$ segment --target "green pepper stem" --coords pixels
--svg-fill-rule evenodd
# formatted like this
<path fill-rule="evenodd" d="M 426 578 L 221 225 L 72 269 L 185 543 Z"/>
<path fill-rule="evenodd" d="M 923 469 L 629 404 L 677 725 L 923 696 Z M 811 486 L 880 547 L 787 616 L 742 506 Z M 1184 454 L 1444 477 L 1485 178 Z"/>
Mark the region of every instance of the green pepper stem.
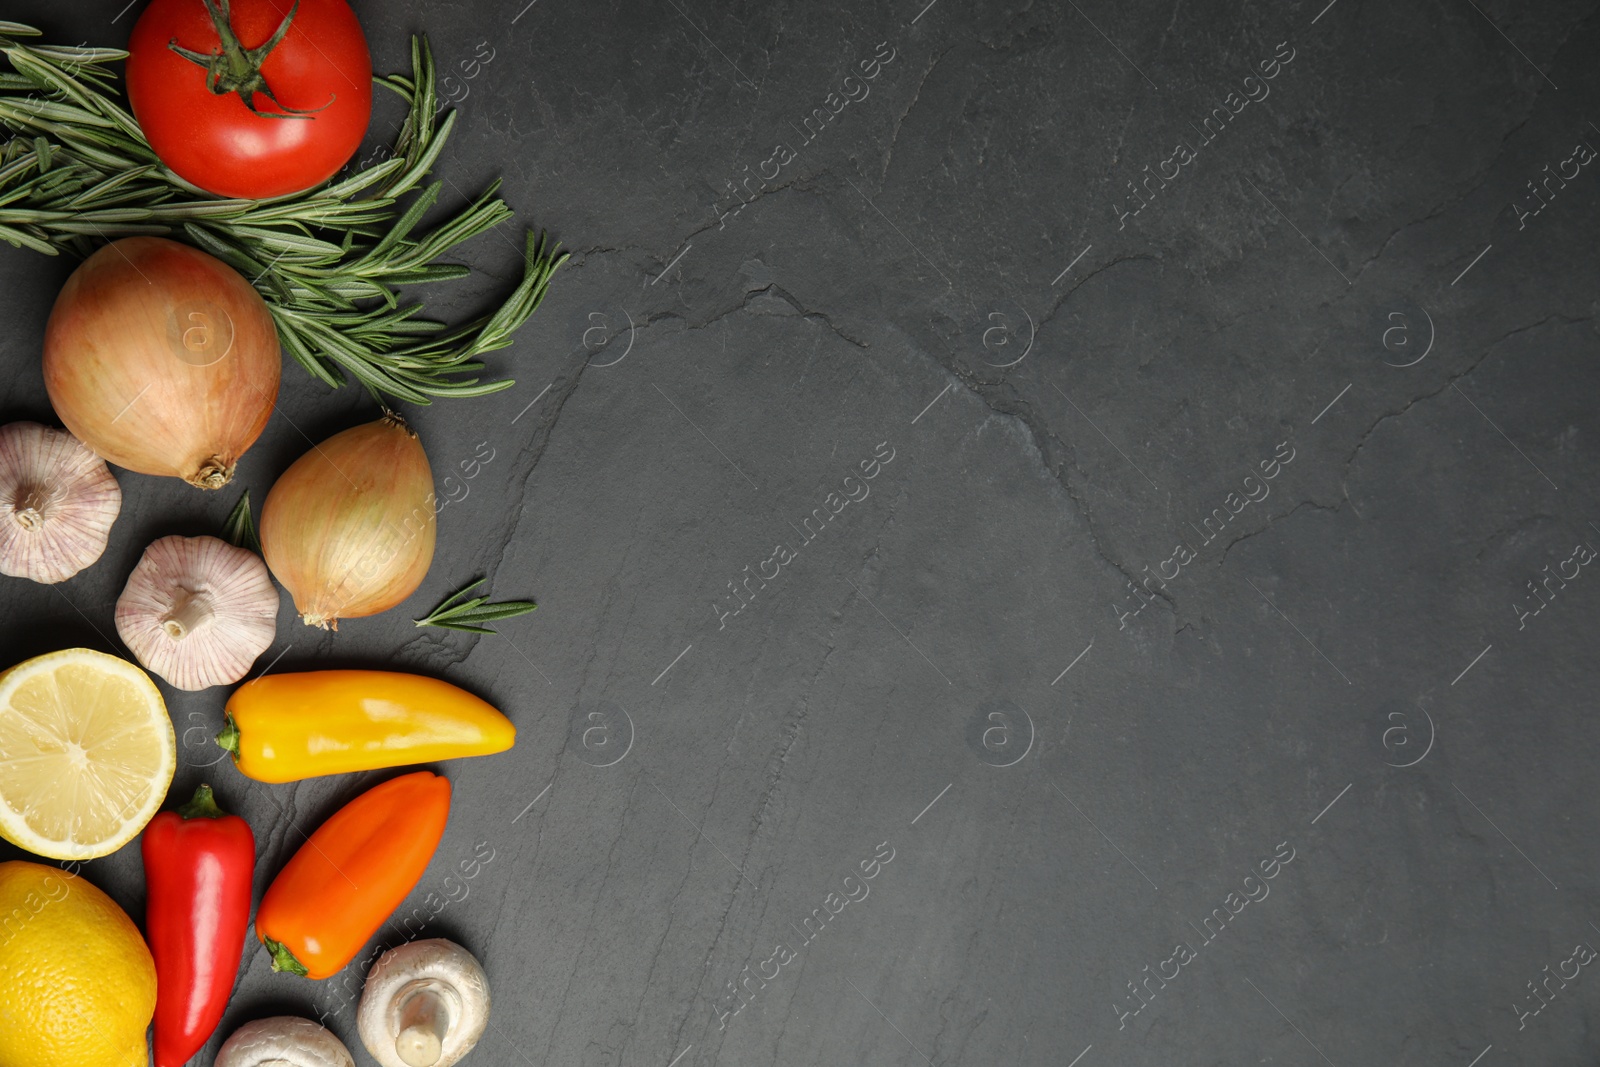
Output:
<path fill-rule="evenodd" d="M 277 972 L 285 972 L 306 978 L 309 974 L 308 968 L 297 959 L 286 945 L 273 939 L 263 937 L 262 942 L 272 956 L 272 971 Z"/>
<path fill-rule="evenodd" d="M 223 728 L 214 738 L 215 742 L 232 756 L 235 761 L 239 761 L 240 753 L 241 735 L 236 723 L 230 715 L 225 715 L 225 724 Z"/>
<path fill-rule="evenodd" d="M 209 819 L 220 819 L 227 814 L 217 805 L 212 788 L 209 784 L 202 783 L 197 789 L 192 799 L 186 804 L 177 809 L 177 813 L 185 820 L 204 818 Z"/>

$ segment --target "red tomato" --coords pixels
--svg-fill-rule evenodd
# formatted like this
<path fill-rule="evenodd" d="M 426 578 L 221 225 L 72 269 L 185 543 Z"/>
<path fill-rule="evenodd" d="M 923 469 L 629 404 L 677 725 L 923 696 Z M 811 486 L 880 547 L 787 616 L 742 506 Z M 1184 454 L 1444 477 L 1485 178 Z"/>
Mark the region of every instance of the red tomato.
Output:
<path fill-rule="evenodd" d="M 345 0 L 152 0 L 133 29 L 126 68 L 129 98 L 137 121 L 160 160 L 185 180 L 209 192 L 228 197 L 267 198 L 300 192 L 326 181 L 353 156 L 365 134 L 371 114 L 372 78 L 370 53 L 358 21 Z"/>

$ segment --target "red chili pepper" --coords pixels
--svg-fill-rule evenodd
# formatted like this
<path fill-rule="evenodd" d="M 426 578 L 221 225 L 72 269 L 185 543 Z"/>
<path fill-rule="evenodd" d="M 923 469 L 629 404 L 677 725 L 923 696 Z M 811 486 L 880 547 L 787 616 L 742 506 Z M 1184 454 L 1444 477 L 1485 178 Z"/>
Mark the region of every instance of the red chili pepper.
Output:
<path fill-rule="evenodd" d="M 157 973 L 157 999 L 154 1018 L 154 1067 L 181 1067 L 208 1041 L 224 1013 L 240 963 L 250 913 L 255 844 L 252 831 L 244 819 L 220 811 L 209 786 L 202 783 L 187 806 L 158 814 L 144 831 L 141 845 L 147 884 L 146 930 Z"/>

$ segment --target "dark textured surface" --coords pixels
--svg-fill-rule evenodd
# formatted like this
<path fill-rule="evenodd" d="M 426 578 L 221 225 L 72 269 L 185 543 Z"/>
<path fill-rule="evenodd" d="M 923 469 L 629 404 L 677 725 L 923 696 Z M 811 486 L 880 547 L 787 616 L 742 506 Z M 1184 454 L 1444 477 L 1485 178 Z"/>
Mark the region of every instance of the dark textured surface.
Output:
<path fill-rule="evenodd" d="M 506 394 L 411 411 L 441 479 L 486 443 L 494 458 L 440 516 L 441 549 L 422 591 L 392 613 L 321 635 L 282 612 L 275 669 L 388 664 L 439 673 L 505 706 L 521 731 L 512 754 L 448 765 L 456 807 L 434 866 L 375 949 L 426 923 L 481 955 L 496 991 L 495 1025 L 469 1063 L 513 1065 L 1158 1064 L 1592 1064 L 1600 1048 L 1600 979 L 1584 968 L 1536 1015 L 1530 986 L 1600 939 L 1594 773 L 1598 579 L 1582 568 L 1536 616 L 1528 583 L 1596 544 L 1596 165 L 1584 166 L 1536 217 L 1527 184 L 1599 138 L 1596 9 L 1584 3 L 1269 4 L 767 4 L 361 3 L 378 70 L 401 67 L 409 31 L 429 31 L 462 120 L 441 174 L 461 196 L 502 172 L 510 202 L 576 250 L 541 312 L 494 365 L 519 380 Z M 111 649 L 111 605 L 138 553 L 155 535 L 215 529 L 235 499 L 120 472 L 126 506 L 104 561 L 55 590 L 5 580 L 0 625 L 8 661 L 71 643 Z M 209 764 L 223 693 L 168 694 L 184 744 L 177 793 L 208 776 L 259 833 L 258 891 L 319 821 L 379 775 L 266 787 Z M 49 416 L 37 368 L 42 323 L 68 266 L 8 249 L 0 259 L 7 313 L 4 418 Z M 291 364 L 279 414 L 240 472 L 258 495 L 308 444 L 371 413 L 356 391 L 330 396 Z M 273 1011 L 323 1015 L 364 1063 L 345 986 L 274 975 L 252 951 L 223 1029 Z M 541 608 L 492 637 L 414 631 L 409 622 L 468 579 L 487 574 L 497 597 L 536 596 Z M 10 5 L 70 41 L 125 39 L 118 3 Z M 457 313 L 481 305 L 515 273 L 515 232 L 472 246 L 493 279 L 449 293 Z M 142 878 L 131 846 L 87 872 L 139 915 Z M 1196 127 L 1230 94 L 1262 91 L 1205 144 Z M 1128 183 L 1165 167 L 1174 177 L 1134 216 Z M 865 88 L 808 143 L 803 119 Z M 803 920 L 865 890 L 807 944 Z M 476 852 L 492 858 L 468 881 L 444 881 Z M 843 81 L 873 55 L 890 56 L 868 83 Z M 809 543 L 801 520 L 842 506 Z M 843 880 L 893 850 L 870 883 Z M 1245 79 L 1278 56 L 1271 82 Z"/>

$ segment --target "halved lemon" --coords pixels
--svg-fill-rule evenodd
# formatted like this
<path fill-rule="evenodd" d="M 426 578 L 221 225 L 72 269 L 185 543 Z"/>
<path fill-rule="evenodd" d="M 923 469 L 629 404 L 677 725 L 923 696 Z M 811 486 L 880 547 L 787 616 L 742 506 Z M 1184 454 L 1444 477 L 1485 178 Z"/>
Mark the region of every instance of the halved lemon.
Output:
<path fill-rule="evenodd" d="M 35 854 L 61 860 L 93 858 L 109 854 L 135 838 L 160 808 L 177 766 L 175 733 L 160 693 L 145 671 L 119 658 L 80 647 L 28 659 L 0 675 L 0 837 Z"/>

